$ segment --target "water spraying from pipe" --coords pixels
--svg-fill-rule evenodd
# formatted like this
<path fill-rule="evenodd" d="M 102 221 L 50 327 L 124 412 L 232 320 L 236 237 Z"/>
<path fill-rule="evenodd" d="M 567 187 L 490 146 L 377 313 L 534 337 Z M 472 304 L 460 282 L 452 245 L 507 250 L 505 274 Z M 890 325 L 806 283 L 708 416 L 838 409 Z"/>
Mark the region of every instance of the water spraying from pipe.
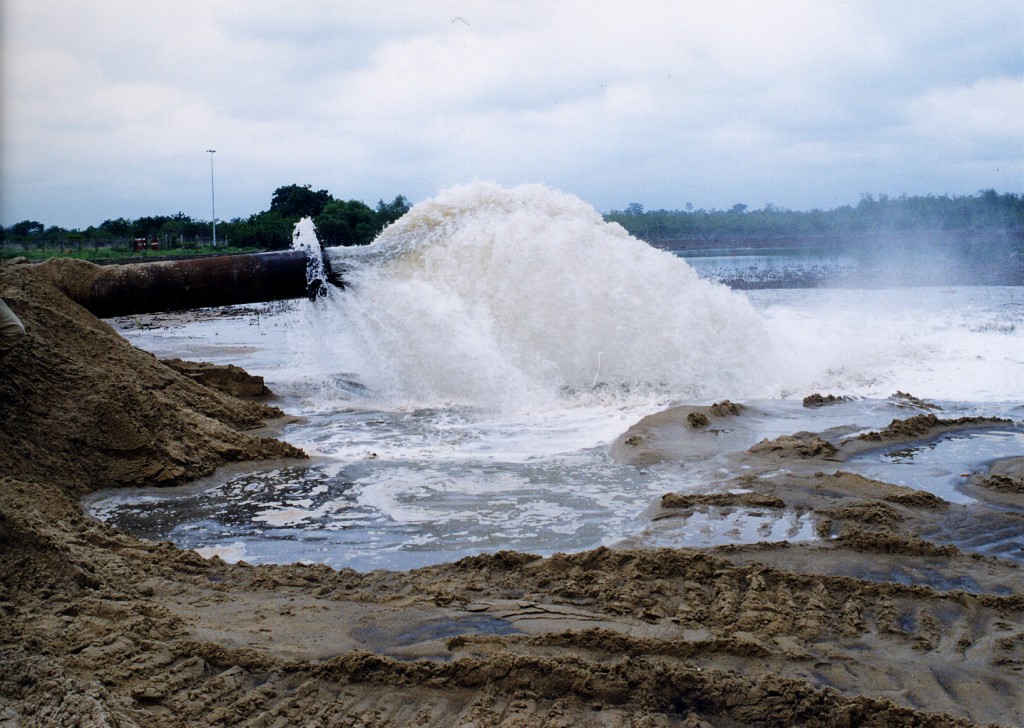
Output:
<path fill-rule="evenodd" d="M 416 206 L 365 248 L 328 248 L 332 265 L 345 270 L 344 335 L 365 358 L 356 369 L 370 373 L 372 389 L 419 404 L 458 403 L 507 409 L 570 397 L 646 392 L 691 397 L 733 396 L 764 362 L 768 341 L 763 322 L 743 296 L 701 279 L 683 260 L 630 237 L 620 226 L 606 223 L 598 212 L 578 198 L 534 184 L 508 189 L 492 184 L 478 183 L 450 189 Z"/>
<path fill-rule="evenodd" d="M 291 249 L 304 252 L 306 256 L 306 271 L 307 293 L 311 300 L 328 296 L 327 284 L 330 278 L 329 270 L 330 266 L 326 261 L 320 244 L 317 237 L 315 226 L 311 218 L 306 217 L 299 220 L 294 226 Z"/>

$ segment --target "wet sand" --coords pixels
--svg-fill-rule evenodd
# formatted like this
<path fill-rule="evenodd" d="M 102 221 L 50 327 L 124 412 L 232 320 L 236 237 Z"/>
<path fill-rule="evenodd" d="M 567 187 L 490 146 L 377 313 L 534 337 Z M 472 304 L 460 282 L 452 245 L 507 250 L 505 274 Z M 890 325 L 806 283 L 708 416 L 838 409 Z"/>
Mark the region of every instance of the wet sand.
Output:
<path fill-rule="evenodd" d="M 170 366 L 137 349 L 61 294 L 62 280 L 81 275 L 77 262 L 57 261 L 50 265 L 0 265 L 0 294 L 28 326 L 29 342 L 7 358 L 0 389 L 0 725 L 183 725 L 940 726 L 1024 723 L 1024 583 L 1017 561 L 985 552 L 1005 533 L 1024 529 L 1021 460 L 1004 461 L 966 486 L 977 502 L 964 505 L 843 471 L 843 457 L 873 441 L 838 432 L 799 433 L 757 444 L 745 440 L 744 420 L 757 414 L 741 405 L 674 408 L 639 422 L 611 446 L 614 458 L 643 467 L 715 453 L 744 473 L 712 484 L 702 496 L 666 494 L 650 508 L 654 527 L 670 532 L 690 514 L 713 509 L 792 510 L 813 521 L 818 540 L 694 549 L 620 547 L 546 558 L 506 552 L 408 572 L 359 573 L 320 566 L 231 564 L 134 537 L 83 516 L 78 498 L 101 488 L 189 482 L 228 462 L 304 456 L 258 429 L 285 416 L 262 400 L 236 397 L 259 393 L 243 373 L 200 372 L 184 362 Z M 910 408 L 900 423 L 877 433 L 889 445 L 984 423 L 943 421 L 938 414 Z"/>

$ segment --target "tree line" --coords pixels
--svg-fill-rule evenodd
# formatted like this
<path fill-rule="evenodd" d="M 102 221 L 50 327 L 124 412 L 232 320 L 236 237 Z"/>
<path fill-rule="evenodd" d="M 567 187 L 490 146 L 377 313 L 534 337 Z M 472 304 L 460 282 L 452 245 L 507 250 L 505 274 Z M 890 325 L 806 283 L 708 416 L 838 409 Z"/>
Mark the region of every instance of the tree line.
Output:
<path fill-rule="evenodd" d="M 1000 194 L 990 188 L 968 196 L 896 196 L 864 194 L 855 206 L 846 205 L 830 210 L 792 211 L 769 203 L 759 210 L 749 210 L 747 205 L 739 203 L 727 210 L 695 209 L 688 203 L 685 210 L 646 210 L 638 203 L 631 203 L 625 210 L 608 212 L 604 219 L 621 224 L 631 235 L 653 243 L 663 244 L 756 238 L 761 240 L 810 238 L 847 238 L 861 235 L 934 232 L 996 232 L 1024 238 L 1024 194 Z"/>
<path fill-rule="evenodd" d="M 685 210 L 647 210 L 639 203 L 632 203 L 624 210 L 605 213 L 605 220 L 618 223 L 634 236 L 660 246 L 684 245 L 698 247 L 720 241 L 781 241 L 814 238 L 847 238 L 868 234 L 940 232 L 955 233 L 996 233 L 1024 241 L 1024 195 L 987 190 L 964 196 L 896 196 L 864 194 L 856 205 L 846 205 L 830 210 L 793 211 L 768 203 L 760 210 L 751 210 L 741 202 L 726 210 L 696 209 L 688 203 Z M 312 217 L 323 246 L 367 245 L 387 226 L 409 211 L 410 203 L 402 194 L 373 208 L 361 201 L 336 199 L 326 190 L 292 184 L 275 189 L 268 209 L 250 216 L 217 223 L 217 242 L 226 247 L 275 250 L 289 248 L 294 225 L 301 217 Z M 129 245 L 133 239 L 157 240 L 161 246 L 176 248 L 202 248 L 211 241 L 211 222 L 194 219 L 180 212 L 170 216 L 145 216 L 133 220 L 118 218 L 82 229 L 67 229 L 27 220 L 0 229 L 0 242 L 27 248 L 103 248 Z"/>
<path fill-rule="evenodd" d="M 370 243 L 385 227 L 398 219 L 410 209 L 411 205 L 403 195 L 398 195 L 390 203 L 379 200 L 375 209 L 361 201 L 336 199 L 326 190 L 313 191 L 310 185 L 300 186 L 295 184 L 277 188 L 273 194 L 269 210 L 255 214 L 244 220 L 237 218 L 227 223 L 218 223 L 218 235 L 222 229 L 235 245 L 271 249 L 285 248 L 290 245 L 294 224 L 303 217 L 312 217 L 321 244 L 326 247 L 365 245 Z"/>
<path fill-rule="evenodd" d="M 303 217 L 312 217 L 323 246 L 364 245 L 370 243 L 384 227 L 398 219 L 408 211 L 410 204 L 403 195 L 398 195 L 390 202 L 379 201 L 374 209 L 362 201 L 336 199 L 326 190 L 313 190 L 311 186 L 293 184 L 277 188 L 272 195 L 269 209 L 243 218 L 216 222 L 217 244 L 232 248 L 285 249 L 290 246 L 295 223 Z M 213 241 L 211 221 L 194 219 L 179 212 L 174 215 L 145 216 L 135 219 L 116 218 L 84 229 L 67 229 L 27 220 L 0 229 L 0 241 L 26 247 L 96 248 L 129 245 L 134 240 L 156 240 L 162 247 L 191 249 L 204 247 Z"/>

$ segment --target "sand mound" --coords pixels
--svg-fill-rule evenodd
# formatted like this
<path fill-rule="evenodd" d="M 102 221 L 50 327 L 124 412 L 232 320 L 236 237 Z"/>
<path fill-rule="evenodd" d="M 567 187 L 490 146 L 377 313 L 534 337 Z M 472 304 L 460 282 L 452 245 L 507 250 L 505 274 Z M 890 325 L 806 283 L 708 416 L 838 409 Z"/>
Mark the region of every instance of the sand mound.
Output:
<path fill-rule="evenodd" d="M 858 435 L 856 439 L 871 442 L 878 442 L 894 440 L 904 441 L 930 436 L 954 429 L 962 430 L 972 427 L 984 427 L 996 424 L 1012 424 L 1011 420 L 1002 418 L 982 417 L 964 417 L 952 419 L 942 419 L 933 414 L 921 414 L 905 419 L 894 419 L 887 427 L 880 431 L 875 431 Z"/>
<path fill-rule="evenodd" d="M 207 362 L 191 362 L 176 358 L 162 360 L 163 364 L 199 383 L 223 393 L 240 398 L 266 398 L 274 395 L 265 384 L 263 377 L 250 374 L 239 367 L 232 365 L 218 365 Z"/>
<path fill-rule="evenodd" d="M 816 434 L 808 432 L 799 432 L 792 435 L 783 435 L 772 440 L 763 440 L 750 448 L 748 452 L 755 454 L 768 455 L 780 458 L 830 458 L 838 452 L 836 447 Z"/>
<path fill-rule="evenodd" d="M 226 461 L 303 456 L 297 449 L 272 439 L 254 437 L 245 433 L 284 413 L 278 409 L 254 402 L 244 402 L 199 384 L 128 344 L 112 328 L 72 302 L 60 291 L 59 281 L 89 275 L 91 264 L 70 260 L 52 260 L 40 265 L 9 265 L 0 269 L 0 294 L 25 323 L 28 337 L 4 362 L 6 376 L 0 378 L 0 471 L 26 479 L 61 485 L 80 493 L 101 488 L 143 484 L 177 484 L 208 474 Z"/>

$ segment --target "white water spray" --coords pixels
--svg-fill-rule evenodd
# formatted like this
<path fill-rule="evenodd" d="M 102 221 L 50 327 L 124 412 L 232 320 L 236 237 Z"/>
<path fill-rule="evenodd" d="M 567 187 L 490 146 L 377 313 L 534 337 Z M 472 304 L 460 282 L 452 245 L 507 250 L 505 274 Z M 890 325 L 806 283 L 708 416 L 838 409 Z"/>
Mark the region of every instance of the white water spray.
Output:
<path fill-rule="evenodd" d="M 334 270 L 340 270 L 350 289 L 329 296 L 321 314 L 325 324 L 306 333 L 317 341 L 318 376 L 328 377 L 327 364 L 367 385 L 371 405 L 387 409 L 464 405 L 508 412 L 536 411 L 584 403 L 651 406 L 677 401 L 800 398 L 815 391 L 883 398 L 899 389 L 938 399 L 996 400 L 1023 396 L 1019 385 L 1024 339 L 1019 302 L 997 313 L 998 330 L 979 329 L 974 314 L 959 308 L 961 297 L 946 289 L 897 291 L 803 291 L 799 298 L 818 301 L 802 312 L 788 308 L 786 291 L 772 294 L 782 305 L 755 310 L 746 296 L 701 279 L 684 260 L 636 240 L 577 198 L 536 184 L 509 189 L 480 182 L 447 190 L 415 207 L 367 247 L 327 249 Z M 311 221 L 298 226 L 295 240 L 316 243 Z"/>
<path fill-rule="evenodd" d="M 312 297 L 325 297 L 328 290 L 326 286 L 327 275 L 322 250 L 317 238 L 315 226 L 311 218 L 306 217 L 299 220 L 294 227 L 291 249 L 305 252 L 307 257 L 306 273 L 307 289 Z"/>
<path fill-rule="evenodd" d="M 740 395 L 768 348 L 762 321 L 743 296 L 703 280 L 681 259 L 630 237 L 620 226 L 606 223 L 594 209 L 577 198 L 536 184 L 507 189 L 493 184 L 477 183 L 451 189 L 418 205 L 364 249 L 328 249 L 332 264 L 350 285 L 342 305 L 350 348 L 365 355 L 356 370 L 366 373 L 369 387 L 391 398 L 421 405 L 456 404 L 517 409 L 598 391 L 602 397 L 627 391 L 695 398 Z"/>

